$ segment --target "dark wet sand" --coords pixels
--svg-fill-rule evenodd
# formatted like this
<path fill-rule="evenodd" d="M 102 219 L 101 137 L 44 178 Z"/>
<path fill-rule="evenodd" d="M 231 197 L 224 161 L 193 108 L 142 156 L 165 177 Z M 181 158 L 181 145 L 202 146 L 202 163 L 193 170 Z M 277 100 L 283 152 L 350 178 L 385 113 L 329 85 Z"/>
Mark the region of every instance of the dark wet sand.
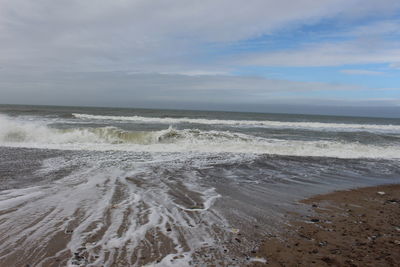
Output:
<path fill-rule="evenodd" d="M 284 227 L 283 231 L 275 236 L 268 237 L 255 255 L 268 259 L 266 264 L 256 263 L 252 266 L 388 266 L 400 266 L 400 185 L 383 185 L 385 186 L 370 187 L 344 191 L 339 191 L 324 195 L 319 195 L 300 202 L 309 205 L 309 214 L 290 214 L 290 224 Z"/>

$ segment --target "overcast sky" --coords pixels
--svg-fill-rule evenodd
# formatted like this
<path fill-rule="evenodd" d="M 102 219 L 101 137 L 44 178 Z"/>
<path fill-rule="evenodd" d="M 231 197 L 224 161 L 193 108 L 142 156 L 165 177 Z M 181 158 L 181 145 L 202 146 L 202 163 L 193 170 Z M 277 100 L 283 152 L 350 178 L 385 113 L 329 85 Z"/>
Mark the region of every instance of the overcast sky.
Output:
<path fill-rule="evenodd" d="M 0 103 L 28 104 L 76 105 L 238 110 L 242 111 L 314 113 L 387 116 L 400 116 L 400 0 L 392 0 L 204 0 L 200 1 L 178 0 L 0 0 Z"/>

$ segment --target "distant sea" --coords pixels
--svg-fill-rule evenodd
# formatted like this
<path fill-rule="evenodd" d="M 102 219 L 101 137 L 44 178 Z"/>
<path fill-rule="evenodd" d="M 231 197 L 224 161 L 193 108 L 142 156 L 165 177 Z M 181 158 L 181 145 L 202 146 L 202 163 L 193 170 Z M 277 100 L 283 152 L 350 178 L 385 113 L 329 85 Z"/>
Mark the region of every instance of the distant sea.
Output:
<path fill-rule="evenodd" d="M 211 262 L 223 265 L 242 265 L 252 261 L 263 261 L 241 253 L 257 246 L 265 234 L 273 232 L 283 222 L 285 211 L 302 208 L 294 204 L 296 200 L 315 194 L 353 187 L 400 182 L 400 119 L 355 117 L 170 110 L 110 108 L 0 105 L 0 263 L 46 265 L 54 261 L 72 265 L 107 266 L 142 266 L 148 264 L 167 266 L 206 265 Z M 240 239 L 236 240 L 239 231 Z"/>

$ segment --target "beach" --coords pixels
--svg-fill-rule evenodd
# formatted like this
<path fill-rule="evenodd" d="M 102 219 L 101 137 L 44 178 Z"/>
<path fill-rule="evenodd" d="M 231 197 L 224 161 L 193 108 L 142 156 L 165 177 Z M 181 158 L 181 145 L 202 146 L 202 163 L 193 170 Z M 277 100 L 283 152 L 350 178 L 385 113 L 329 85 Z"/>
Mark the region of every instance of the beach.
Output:
<path fill-rule="evenodd" d="M 66 0 L 56 1 L 0 0 L 0 267 L 216 267 L 299 266 L 400 267 L 400 0 L 254 0 L 211 0 L 195 1 L 173 0 Z"/>
<path fill-rule="evenodd" d="M 400 258 L 400 185 L 383 185 L 385 186 L 370 187 L 336 192 L 312 197 L 300 202 L 309 207 L 309 211 L 304 214 L 291 214 L 289 221 L 282 231 L 273 236 L 266 239 L 260 249 L 256 254 L 267 261 L 267 266 L 398 266 Z M 254 266 L 264 266 L 264 264 L 254 264 Z"/>
<path fill-rule="evenodd" d="M 399 183 L 400 133 L 400 121 L 396 119 L 248 113 L 75 107 L 27 106 L 0 106 L 0 266 L 243 266 L 272 263 L 280 254 L 269 254 L 272 250 L 267 246 L 284 238 L 295 241 L 297 225 L 303 224 L 305 236 L 309 237 L 313 227 L 343 226 L 340 221 L 329 223 L 326 216 L 349 214 L 359 214 L 356 208 L 337 209 L 325 214 L 321 207 L 325 207 L 316 195 L 329 198 L 334 191 Z M 305 238 L 298 240 L 300 248 L 292 252 L 305 262 L 348 264 L 339 255 L 351 255 L 341 245 L 341 240 L 333 247 L 335 237 L 327 236 L 327 246 L 316 247 Z M 387 189 L 373 189 L 370 195 L 376 200 L 399 197 Z M 370 244 L 364 239 L 378 234 L 373 231 L 366 237 L 360 233 L 358 242 Z M 386 223 L 369 228 L 385 231 Z M 316 248 L 315 259 L 304 257 Z M 381 208 L 397 207 L 396 201 Z M 338 246 L 341 254 L 330 254 Z M 386 255 L 378 262 L 389 263 Z M 293 233 L 290 238 L 280 233 Z M 379 237 L 373 242 L 380 242 L 385 238 Z M 374 191 L 385 191 L 381 196 Z M 368 218 L 357 217 L 358 222 Z M 347 209 L 355 210 L 348 214 Z"/>

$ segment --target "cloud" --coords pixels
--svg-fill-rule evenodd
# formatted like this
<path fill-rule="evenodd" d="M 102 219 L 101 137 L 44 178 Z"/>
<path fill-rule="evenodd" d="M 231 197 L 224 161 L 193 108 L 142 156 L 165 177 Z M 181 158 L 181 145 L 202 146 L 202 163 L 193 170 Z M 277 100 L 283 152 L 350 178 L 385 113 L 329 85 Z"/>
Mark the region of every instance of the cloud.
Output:
<path fill-rule="evenodd" d="M 7 67 L 69 71 L 107 71 L 126 70 L 146 72 L 182 72 L 187 71 L 226 72 L 226 66 L 212 58 L 210 62 L 205 62 L 204 58 L 210 58 L 207 44 L 218 43 L 224 44 L 253 38 L 278 31 L 288 26 L 311 24 L 323 19 L 338 17 L 349 19 L 370 14 L 384 14 L 395 11 L 400 5 L 399 1 L 391 0 L 378 1 L 370 0 L 329 0 L 323 1 L 305 0 L 291 1 L 255 0 L 248 3 L 238 0 L 206 0 L 194 3 L 190 1 L 178 0 L 163 1 L 159 0 L 110 1 L 102 0 L 88 0 L 84 1 L 72 0 L 53 1 L 49 0 L 32 1 L 20 0 L 1 0 L 0 19 L 0 64 Z"/>
<path fill-rule="evenodd" d="M 351 37 L 374 36 L 388 36 L 392 37 L 400 34 L 400 20 L 396 19 L 389 20 L 385 19 L 380 20 L 364 24 L 365 25 L 358 26 L 344 32 L 334 33 L 333 36 Z"/>
<path fill-rule="evenodd" d="M 255 0 L 248 2 L 241 0 L 207 0 L 199 1 L 175 0 L 57 0 L 0 0 L 0 90 L 2 102 L 42 104 L 108 105 L 129 106 L 196 105 L 206 107 L 211 103 L 228 105 L 229 103 L 256 104 L 284 102 L 315 104 L 316 100 L 309 100 L 309 92 L 362 91 L 362 87 L 353 85 L 264 79 L 259 77 L 244 77 L 231 75 L 244 66 L 335 66 L 349 64 L 378 63 L 389 63 L 393 66 L 400 61 L 400 46 L 393 40 L 382 39 L 378 36 L 369 37 L 368 32 L 391 34 L 396 32 L 397 21 L 386 21 L 363 28 L 349 29 L 347 38 L 354 36 L 355 40 L 307 43 L 296 40 L 285 49 L 265 47 L 262 42 L 269 37 L 273 39 L 284 31 L 292 31 L 327 21 L 341 21 L 345 24 L 371 17 L 385 16 L 393 14 L 400 9 L 400 0 L 327 0 L 323 1 L 307 0 Z M 226 51 L 225 48 L 243 43 L 249 43 L 258 39 L 262 39 L 255 50 L 246 48 L 239 52 Z"/>
<path fill-rule="evenodd" d="M 339 90 L 345 91 L 350 90 L 363 90 L 360 86 L 311 82 L 298 82 L 267 79 L 259 77 L 247 77 L 220 75 L 207 75 L 195 76 L 171 74 L 107 72 L 94 72 L 86 73 L 76 72 L 30 73 L 19 74 L 4 72 L 0 72 L 0 88 L 2 88 L 2 101 L 13 103 L 21 102 L 17 99 L 27 99 L 37 104 L 54 103 L 68 105 L 75 103 L 103 103 L 109 105 L 127 105 L 151 103 L 184 103 L 188 102 L 197 103 L 255 103 L 274 102 L 274 99 L 287 97 L 287 94 L 296 94 L 298 98 L 311 92 Z"/>
<path fill-rule="evenodd" d="M 379 39 L 358 39 L 353 41 L 331 42 L 308 44 L 296 49 L 270 52 L 262 52 L 251 55 L 245 55 L 238 63 L 249 65 L 272 66 L 337 66 L 351 64 L 387 63 L 400 62 L 400 46 L 398 42 L 386 42 Z"/>
<path fill-rule="evenodd" d="M 396 63 L 392 63 L 388 66 L 391 68 L 396 69 L 400 69 L 400 62 L 394 62 Z"/>
<path fill-rule="evenodd" d="M 257 77 L 243 77 L 220 75 L 207 75 L 193 76 L 172 74 L 107 72 L 92 72 L 88 73 L 76 72 L 65 73 L 61 72 L 45 73 L 40 72 L 19 74 L 0 72 L 1 103 L 26 104 L 50 104 L 54 105 L 131 107 L 183 109 L 218 110 L 293 113 L 328 114 L 387 116 L 398 117 L 400 102 L 399 98 L 371 98 L 366 96 L 357 98 L 337 97 L 332 96 L 331 92 L 340 91 L 363 92 L 364 88 L 340 84 L 296 82 L 281 80 L 273 80 Z"/>
<path fill-rule="evenodd" d="M 342 73 L 352 75 L 382 75 L 386 74 L 384 72 L 374 71 L 367 70 L 351 69 L 345 69 L 340 71 Z"/>

